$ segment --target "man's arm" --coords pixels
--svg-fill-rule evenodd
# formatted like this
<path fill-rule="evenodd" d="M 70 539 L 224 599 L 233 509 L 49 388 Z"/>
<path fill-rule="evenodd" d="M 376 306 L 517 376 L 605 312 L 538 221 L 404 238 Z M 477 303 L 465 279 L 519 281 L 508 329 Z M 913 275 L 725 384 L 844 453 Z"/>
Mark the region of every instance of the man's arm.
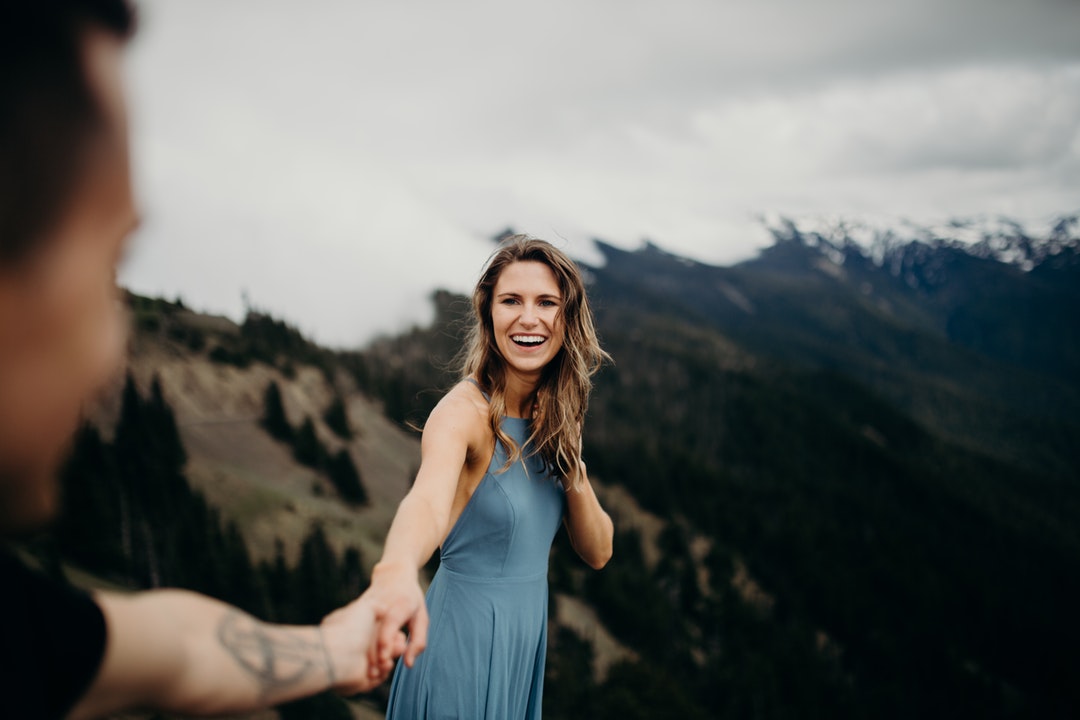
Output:
<path fill-rule="evenodd" d="M 126 595 L 102 593 L 95 597 L 105 616 L 107 629 L 106 651 L 98 675 L 68 717 L 76 720 L 98 717 L 133 707 L 200 715 L 252 711 L 333 688 L 347 695 L 368 690 L 385 680 L 386 674 L 368 677 L 367 653 L 374 631 L 374 614 L 367 602 L 358 600 L 328 616 L 320 626 L 289 626 L 264 623 L 226 604 L 192 592 L 177 590 L 162 590 Z M 402 636 L 396 646 L 399 655 L 405 644 Z"/>

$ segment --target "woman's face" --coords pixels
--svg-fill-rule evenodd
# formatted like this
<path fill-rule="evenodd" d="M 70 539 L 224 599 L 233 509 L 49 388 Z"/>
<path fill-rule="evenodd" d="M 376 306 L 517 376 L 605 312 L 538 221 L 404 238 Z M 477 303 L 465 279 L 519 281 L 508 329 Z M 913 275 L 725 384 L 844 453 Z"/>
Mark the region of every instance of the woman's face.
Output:
<path fill-rule="evenodd" d="M 546 365 L 557 355 L 563 344 L 564 330 L 562 316 L 563 298 L 554 274 L 547 265 L 536 261 L 518 261 L 506 266 L 499 276 L 493 291 L 491 315 L 495 340 L 501 355 L 513 371 L 526 376 L 538 376 Z"/>

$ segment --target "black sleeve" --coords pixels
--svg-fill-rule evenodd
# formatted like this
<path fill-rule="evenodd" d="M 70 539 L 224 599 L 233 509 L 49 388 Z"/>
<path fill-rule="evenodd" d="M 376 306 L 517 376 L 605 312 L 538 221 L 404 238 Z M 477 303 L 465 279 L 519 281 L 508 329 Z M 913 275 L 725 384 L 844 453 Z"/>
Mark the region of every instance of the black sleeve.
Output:
<path fill-rule="evenodd" d="M 86 594 L 53 581 L 27 567 L 0 548 L 0 718 L 27 719 L 63 718 L 86 690 L 96 674 L 105 650 L 106 630 L 104 616 L 95 602 Z"/>

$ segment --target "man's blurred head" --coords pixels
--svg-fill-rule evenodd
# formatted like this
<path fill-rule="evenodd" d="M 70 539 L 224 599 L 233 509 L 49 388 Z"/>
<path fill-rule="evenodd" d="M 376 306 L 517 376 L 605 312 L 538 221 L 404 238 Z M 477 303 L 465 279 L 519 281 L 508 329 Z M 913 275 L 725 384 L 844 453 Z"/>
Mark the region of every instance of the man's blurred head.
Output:
<path fill-rule="evenodd" d="M 111 377 L 122 358 L 126 330 L 115 284 L 115 270 L 127 236 L 136 222 L 129 172 L 126 113 L 121 89 L 120 54 L 134 23 L 131 10 L 123 0 L 39 0 L 6 4 L 0 12 L 0 534 L 10 534 L 38 527 L 53 516 L 57 503 L 56 473 L 85 402 Z"/>

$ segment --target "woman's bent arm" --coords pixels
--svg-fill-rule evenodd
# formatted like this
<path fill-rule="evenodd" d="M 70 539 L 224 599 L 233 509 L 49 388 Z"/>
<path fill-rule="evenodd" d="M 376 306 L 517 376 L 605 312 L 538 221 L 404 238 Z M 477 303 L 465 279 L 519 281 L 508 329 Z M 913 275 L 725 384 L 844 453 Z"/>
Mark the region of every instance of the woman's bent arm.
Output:
<path fill-rule="evenodd" d="M 579 482 L 566 492 L 567 512 L 564 520 L 572 545 L 581 558 L 592 568 L 599 569 L 605 566 L 612 556 L 614 527 L 611 518 L 602 508 L 589 481 L 584 461 L 582 462 Z"/>

